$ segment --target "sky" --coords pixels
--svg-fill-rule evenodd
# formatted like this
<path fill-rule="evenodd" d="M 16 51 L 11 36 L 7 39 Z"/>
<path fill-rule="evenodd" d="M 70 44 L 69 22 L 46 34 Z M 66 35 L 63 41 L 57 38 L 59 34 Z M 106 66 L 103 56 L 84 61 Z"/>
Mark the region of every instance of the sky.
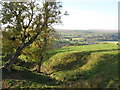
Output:
<path fill-rule="evenodd" d="M 63 24 L 58 26 L 54 26 L 55 28 L 60 29 L 73 29 L 77 30 L 80 29 L 84 30 L 91 29 L 96 29 L 113 30 L 118 30 L 118 1 L 120 0 L 61 0 L 63 5 L 63 9 L 64 11 L 68 11 L 69 15 L 70 16 L 63 16 L 62 19 Z"/>
<path fill-rule="evenodd" d="M 120 0 L 59 0 L 57 1 L 62 1 L 63 7 L 63 12 L 68 10 L 69 16 L 62 16 L 62 22 L 64 22 L 60 25 L 54 26 L 54 28 L 59 29 L 70 29 L 81 30 L 96 29 L 113 30 L 118 30 L 118 3 Z"/>

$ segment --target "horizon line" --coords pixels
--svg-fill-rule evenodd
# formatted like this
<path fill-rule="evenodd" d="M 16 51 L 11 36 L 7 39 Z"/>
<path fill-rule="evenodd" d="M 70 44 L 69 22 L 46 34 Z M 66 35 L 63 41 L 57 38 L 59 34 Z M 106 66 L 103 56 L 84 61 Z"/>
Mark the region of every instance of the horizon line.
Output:
<path fill-rule="evenodd" d="M 62 29 L 58 28 L 56 28 L 54 29 L 61 30 L 112 30 L 116 31 L 114 30 L 119 31 L 118 29 L 66 29 L 60 28 Z"/>

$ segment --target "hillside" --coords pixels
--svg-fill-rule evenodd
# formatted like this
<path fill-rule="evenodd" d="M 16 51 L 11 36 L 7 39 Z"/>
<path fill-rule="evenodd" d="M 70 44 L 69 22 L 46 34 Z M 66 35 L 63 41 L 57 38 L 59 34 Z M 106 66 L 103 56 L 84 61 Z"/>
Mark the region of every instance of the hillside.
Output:
<path fill-rule="evenodd" d="M 97 44 L 95 45 L 89 45 L 79 46 L 65 47 L 58 49 L 54 49 L 56 50 L 49 51 L 49 55 L 50 59 L 44 62 L 42 66 L 42 73 L 30 72 L 32 71 L 19 67 L 21 66 L 16 66 L 13 71 L 13 73 L 9 73 L 9 74 L 4 71 L 3 72 L 3 88 L 10 88 L 8 87 L 15 88 L 29 88 L 27 87 L 36 88 L 72 88 L 70 87 L 75 88 L 118 88 L 119 85 L 120 87 L 120 82 L 118 78 L 118 46 L 114 44 Z"/>

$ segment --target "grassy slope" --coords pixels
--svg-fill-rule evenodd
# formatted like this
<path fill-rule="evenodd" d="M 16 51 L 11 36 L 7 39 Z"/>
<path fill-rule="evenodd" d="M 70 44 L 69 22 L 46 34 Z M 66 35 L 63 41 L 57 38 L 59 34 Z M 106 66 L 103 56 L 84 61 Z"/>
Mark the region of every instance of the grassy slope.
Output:
<path fill-rule="evenodd" d="M 45 62 L 43 66 L 45 68 L 44 72 L 52 75 L 49 76 L 56 78 L 54 79 L 60 80 L 66 82 L 72 82 L 72 86 L 70 83 L 70 87 L 108 87 L 117 87 L 118 82 L 119 84 L 118 77 L 118 46 L 113 44 L 97 44 L 95 45 L 80 46 L 72 47 L 68 47 L 52 51 L 51 54 L 52 57 L 51 58 L 50 60 Z M 52 56 L 53 54 L 55 56 Z"/>
<path fill-rule="evenodd" d="M 5 73 L 3 79 L 3 86 L 8 88 L 9 87 L 13 87 L 13 88 L 17 87 L 21 88 L 25 88 L 29 87 L 34 88 L 38 88 L 51 87 L 49 88 L 56 87 L 75 87 L 79 88 L 100 87 L 117 87 L 117 86 L 120 82 L 118 79 L 118 46 L 113 44 L 97 44 L 95 45 L 80 46 L 72 47 L 65 47 L 60 49 L 49 51 L 50 57 L 51 57 L 50 60 L 44 62 L 42 67 L 42 71 L 45 73 L 50 74 L 48 75 L 40 74 L 33 72 L 25 70 L 22 68 L 16 67 L 15 70 L 11 74 Z"/>

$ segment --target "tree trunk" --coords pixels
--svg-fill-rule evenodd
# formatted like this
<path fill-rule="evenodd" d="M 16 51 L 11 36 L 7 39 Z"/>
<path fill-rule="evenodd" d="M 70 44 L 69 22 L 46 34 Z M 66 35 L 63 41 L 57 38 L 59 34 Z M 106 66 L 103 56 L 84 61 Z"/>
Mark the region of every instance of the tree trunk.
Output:
<path fill-rule="evenodd" d="M 39 31 L 38 33 L 31 38 L 28 42 L 20 44 L 17 48 L 15 54 L 13 54 L 13 55 L 9 60 L 3 67 L 4 68 L 8 70 L 8 72 L 11 72 L 12 67 L 16 60 L 21 54 L 22 50 L 27 46 L 28 46 L 34 42 L 37 37 L 40 33 Z"/>
<path fill-rule="evenodd" d="M 41 72 L 41 68 L 43 59 L 43 56 L 42 56 L 39 61 L 38 68 L 37 66 L 37 71 L 38 73 Z"/>
<path fill-rule="evenodd" d="M 7 72 L 11 72 L 12 67 L 19 55 L 20 57 L 21 53 L 21 52 L 25 46 L 22 44 L 21 45 L 20 44 L 16 50 L 16 53 L 14 54 L 13 55 L 10 59 L 4 66 L 4 68 L 5 68 L 9 71 Z"/>

